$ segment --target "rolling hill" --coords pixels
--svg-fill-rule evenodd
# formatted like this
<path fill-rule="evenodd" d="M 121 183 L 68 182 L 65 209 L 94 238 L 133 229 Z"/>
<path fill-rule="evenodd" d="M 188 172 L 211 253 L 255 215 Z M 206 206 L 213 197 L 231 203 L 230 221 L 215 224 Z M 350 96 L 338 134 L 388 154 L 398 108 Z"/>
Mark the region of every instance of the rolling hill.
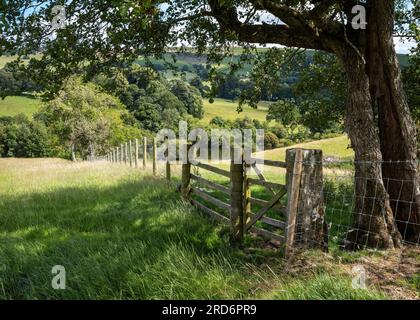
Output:
<path fill-rule="evenodd" d="M 40 105 L 40 101 L 36 99 L 29 96 L 9 96 L 4 99 L 0 99 L 0 116 L 14 116 L 18 114 L 23 113 L 30 117 L 37 111 Z"/>

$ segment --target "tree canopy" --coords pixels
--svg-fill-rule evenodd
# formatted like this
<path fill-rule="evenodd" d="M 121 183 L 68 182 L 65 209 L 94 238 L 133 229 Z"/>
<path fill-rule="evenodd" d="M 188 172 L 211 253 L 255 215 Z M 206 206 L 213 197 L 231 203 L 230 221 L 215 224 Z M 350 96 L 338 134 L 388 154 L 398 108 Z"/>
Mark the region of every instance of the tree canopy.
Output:
<path fill-rule="evenodd" d="M 241 93 L 240 102 L 248 102 L 254 107 L 263 92 L 277 87 L 279 76 L 290 71 L 290 62 L 298 61 L 300 49 L 311 49 L 333 54 L 337 57 L 346 76 L 345 128 L 350 137 L 355 154 L 356 176 L 366 178 L 369 184 L 355 184 L 355 195 L 376 194 L 373 206 L 358 200 L 355 204 L 355 224 L 370 230 L 372 219 L 361 213 L 372 208 L 376 233 L 360 232 L 350 234 L 347 240 L 350 246 L 367 245 L 385 248 L 400 246 L 403 233 L 405 239 L 417 239 L 420 232 L 420 192 L 416 153 L 416 128 L 411 116 L 393 41 L 394 35 L 419 41 L 419 0 L 177 0 L 117 1 L 113 0 L 95 1 L 84 0 L 40 1 L 18 0 L 2 3 L 0 49 L 20 58 L 9 66 L 21 74 L 25 74 L 47 90 L 46 94 L 54 95 L 60 90 L 63 80 L 76 73 L 89 77 L 101 71 L 133 61 L 139 56 L 160 56 L 167 51 L 182 51 L 191 48 L 199 53 L 206 53 L 209 61 L 215 63 L 207 74 L 212 83 L 211 96 L 217 91 L 219 75 L 216 64 L 223 58 L 234 55 L 236 46 L 241 46 L 240 58 L 230 63 L 230 73 L 234 74 L 250 60 L 251 55 L 257 57 L 249 76 L 253 84 L 251 90 Z M 401 208 L 393 199 L 408 201 L 414 190 L 415 206 Z M 176 107 L 162 113 L 163 119 L 174 119 L 181 109 Z M 403 166 L 381 165 L 383 161 L 402 161 Z M 261 53 L 256 47 L 269 44 L 275 46 Z M 162 88 L 158 82 L 148 87 L 157 92 Z M 162 92 L 162 101 L 168 101 L 174 96 Z M 411 182 L 401 187 L 394 181 L 398 179 Z M 33 55 L 27 64 L 20 57 Z M 411 221 L 407 227 L 400 221 Z M 280 50 L 279 45 L 290 48 Z M 142 106 L 151 102 L 143 101 Z"/>

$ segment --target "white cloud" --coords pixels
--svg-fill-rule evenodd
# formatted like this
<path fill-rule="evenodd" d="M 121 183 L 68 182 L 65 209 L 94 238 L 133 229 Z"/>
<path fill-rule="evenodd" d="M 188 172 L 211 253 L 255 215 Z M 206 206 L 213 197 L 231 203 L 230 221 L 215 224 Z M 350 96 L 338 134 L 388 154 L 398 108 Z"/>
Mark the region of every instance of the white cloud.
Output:
<path fill-rule="evenodd" d="M 402 38 L 394 38 L 394 41 L 396 48 L 397 53 L 403 54 L 407 54 L 410 53 L 410 49 L 411 49 L 416 46 L 416 42 L 414 41 L 403 40 Z"/>

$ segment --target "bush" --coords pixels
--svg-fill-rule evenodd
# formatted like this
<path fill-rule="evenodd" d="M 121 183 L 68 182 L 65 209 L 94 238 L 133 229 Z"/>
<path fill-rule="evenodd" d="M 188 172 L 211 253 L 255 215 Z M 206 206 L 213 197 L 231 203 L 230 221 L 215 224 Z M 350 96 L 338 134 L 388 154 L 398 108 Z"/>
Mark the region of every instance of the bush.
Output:
<path fill-rule="evenodd" d="M 298 142 L 302 142 L 306 140 L 311 138 L 311 131 L 306 127 L 302 125 L 298 125 L 294 130 L 293 133 L 290 138 L 295 141 Z"/>
<path fill-rule="evenodd" d="M 276 123 L 276 124 L 270 127 L 270 131 L 274 133 L 279 139 L 283 139 L 288 137 L 288 133 L 287 130 L 284 125 L 280 123 Z"/>
<path fill-rule="evenodd" d="M 210 122 L 210 125 L 212 125 L 223 128 L 224 126 L 225 128 L 226 122 L 222 117 L 218 116 L 217 116 L 213 118 L 212 118 Z"/>
<path fill-rule="evenodd" d="M 184 104 L 187 111 L 190 115 L 199 119 L 202 119 L 204 115 L 204 111 L 202 99 L 200 91 L 196 88 L 185 82 L 180 80 L 172 80 L 170 83 L 170 91 Z"/>
<path fill-rule="evenodd" d="M 239 118 L 235 119 L 234 124 L 233 122 L 233 127 L 239 129 L 255 129 L 254 122 L 254 120 L 247 116 L 243 117 L 245 118 Z"/>
<path fill-rule="evenodd" d="M 29 120 L 26 115 L 22 114 L 13 117 L 4 117 L 0 118 L 0 147 L 1 157 L 46 157 L 51 155 L 51 142 L 46 127 L 40 122 Z"/>
<path fill-rule="evenodd" d="M 280 142 L 278 138 L 275 134 L 271 132 L 268 132 L 264 134 L 264 147 L 266 150 L 278 148 L 280 144 Z"/>
<path fill-rule="evenodd" d="M 296 143 L 291 140 L 286 138 L 282 139 L 279 139 L 279 147 L 286 147 L 291 146 L 295 144 Z"/>

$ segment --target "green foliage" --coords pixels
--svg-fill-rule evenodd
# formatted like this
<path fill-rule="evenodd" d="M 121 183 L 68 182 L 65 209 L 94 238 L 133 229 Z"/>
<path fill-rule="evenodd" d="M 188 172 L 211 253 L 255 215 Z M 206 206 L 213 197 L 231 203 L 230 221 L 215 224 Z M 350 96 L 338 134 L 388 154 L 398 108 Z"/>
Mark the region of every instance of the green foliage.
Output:
<path fill-rule="evenodd" d="M 179 122 L 182 118 L 182 116 L 188 114 L 185 105 L 171 92 L 169 90 L 166 85 L 158 81 L 151 81 L 147 88 L 140 95 L 129 109 L 143 128 L 155 132 L 163 128 L 168 128 L 173 129 L 177 128 Z"/>
<path fill-rule="evenodd" d="M 283 124 L 279 123 L 275 123 L 275 124 L 270 126 L 270 131 L 274 133 L 279 139 L 284 139 L 284 138 L 288 137 L 288 131 Z"/>
<path fill-rule="evenodd" d="M 209 89 L 209 87 L 204 85 L 200 78 L 201 77 L 195 76 L 197 77 L 193 77 L 190 81 L 189 84 L 194 87 L 197 88 L 202 96 L 205 96 L 206 93 Z"/>
<path fill-rule="evenodd" d="M 344 117 L 346 97 L 346 79 L 340 63 L 337 57 L 333 55 L 315 51 L 312 57 L 304 66 L 298 70 L 298 80 L 293 86 L 294 93 L 301 117 L 300 123 L 310 128 L 313 133 L 323 133 L 327 131 L 342 132 L 342 125 Z"/>
<path fill-rule="evenodd" d="M 267 150 L 278 148 L 280 146 L 280 142 L 278 138 L 275 134 L 271 132 L 268 132 L 264 134 L 264 148 Z"/>
<path fill-rule="evenodd" d="M 409 104 L 413 118 L 418 124 L 420 121 L 420 60 L 420 45 L 417 46 L 412 52 L 409 59 L 409 66 L 403 69 L 403 74 L 405 89 L 408 99 Z"/>
<path fill-rule="evenodd" d="M 299 124 L 301 116 L 299 110 L 297 106 L 293 101 L 289 100 L 280 100 L 275 103 L 270 104 L 267 117 L 267 120 L 275 120 L 281 123 L 286 126 L 290 126 L 293 127 Z"/>
<path fill-rule="evenodd" d="M 17 95 L 19 94 L 32 92 L 41 90 L 42 89 L 32 81 L 28 79 L 22 74 L 9 72 L 4 69 L 0 69 L 0 97 L 3 98 L 7 96 L 13 95 Z"/>
<path fill-rule="evenodd" d="M 227 121 L 222 118 L 223 117 L 217 116 L 212 119 L 211 120 L 209 124 L 218 127 L 222 128 L 226 127 L 227 123 Z"/>
<path fill-rule="evenodd" d="M 156 72 L 149 68 L 136 65 L 120 70 L 112 70 L 111 75 L 100 75 L 93 80 L 99 85 L 108 92 L 113 94 L 119 97 L 121 101 L 138 121 L 142 128 L 152 132 L 156 132 L 163 128 L 177 129 L 179 121 L 187 118 L 188 114 L 198 118 L 202 118 L 204 113 L 201 95 L 197 89 L 181 80 L 174 80 L 168 83 L 163 79 Z"/>
<path fill-rule="evenodd" d="M 73 78 L 59 94 L 56 98 L 46 103 L 34 117 L 37 120 L 45 124 L 52 135 L 55 135 L 58 139 L 59 143 L 68 148 L 68 155 L 73 152 L 72 157 L 74 157 L 74 150 L 78 150 L 82 157 L 88 155 L 93 156 L 98 153 L 100 154 L 108 150 L 111 145 L 116 145 L 130 138 L 137 137 L 142 133 L 133 125 L 134 121 L 116 98 L 100 91 L 97 87 L 92 84 L 84 84 L 78 79 Z"/>
<path fill-rule="evenodd" d="M 23 114 L 21 114 L 14 117 L 0 117 L 0 157 L 46 157 L 51 155 L 51 143 L 49 135 L 45 126 L 41 123 L 29 120 L 27 116 Z"/>
<path fill-rule="evenodd" d="M 187 113 L 198 119 L 202 119 L 204 114 L 202 98 L 199 90 L 185 82 L 180 80 L 172 80 L 170 83 L 170 89 L 173 94 L 182 102 L 183 102 L 187 109 Z"/>

